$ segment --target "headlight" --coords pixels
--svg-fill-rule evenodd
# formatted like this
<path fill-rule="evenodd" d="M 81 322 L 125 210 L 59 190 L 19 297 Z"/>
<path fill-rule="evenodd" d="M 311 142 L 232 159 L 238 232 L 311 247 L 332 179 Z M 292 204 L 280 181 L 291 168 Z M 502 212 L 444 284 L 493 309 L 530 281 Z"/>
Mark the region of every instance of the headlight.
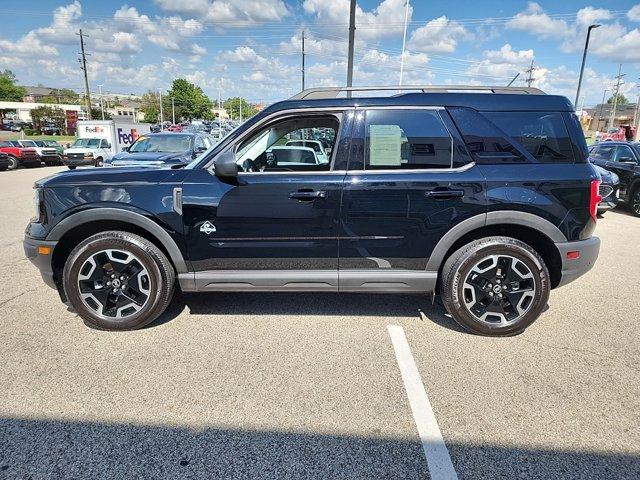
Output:
<path fill-rule="evenodd" d="M 31 221 L 38 223 L 42 223 L 44 219 L 43 191 L 42 187 L 35 187 L 34 190 L 34 216 Z"/>
<path fill-rule="evenodd" d="M 87 152 L 89 153 L 85 153 L 84 156 L 87 157 L 93 157 L 93 153 L 91 152 Z"/>

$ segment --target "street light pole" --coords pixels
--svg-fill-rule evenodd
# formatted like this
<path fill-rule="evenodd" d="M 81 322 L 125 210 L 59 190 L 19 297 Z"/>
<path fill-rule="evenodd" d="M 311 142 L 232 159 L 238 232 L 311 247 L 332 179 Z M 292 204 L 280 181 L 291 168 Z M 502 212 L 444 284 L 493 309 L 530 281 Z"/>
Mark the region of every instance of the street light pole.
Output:
<path fill-rule="evenodd" d="M 405 14 L 404 29 L 401 56 L 400 74 L 399 79 L 399 85 L 402 86 L 403 77 L 404 63 L 406 39 L 408 20 L 409 6 L 409 0 L 406 0 L 405 7 Z"/>
<path fill-rule="evenodd" d="M 574 109 L 577 108 L 581 87 L 584 71 L 585 66 L 588 47 L 590 38 L 591 30 L 602 26 L 598 24 L 592 24 L 588 28 L 585 45 L 582 60 L 580 73 L 578 83 L 575 101 L 574 104 Z"/>

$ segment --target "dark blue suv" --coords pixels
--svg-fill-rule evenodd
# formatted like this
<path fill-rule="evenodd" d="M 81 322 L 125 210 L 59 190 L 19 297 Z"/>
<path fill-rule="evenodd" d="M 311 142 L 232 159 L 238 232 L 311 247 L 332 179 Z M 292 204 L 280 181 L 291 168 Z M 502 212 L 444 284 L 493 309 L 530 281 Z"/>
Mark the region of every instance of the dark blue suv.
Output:
<path fill-rule="evenodd" d="M 514 335 L 528 327 L 545 310 L 550 291 L 574 280 L 592 268 L 599 251 L 599 238 L 591 236 L 596 224 L 599 176 L 587 159 L 587 145 L 570 102 L 565 97 L 546 95 L 535 89 L 495 87 L 406 87 L 407 93 L 384 97 L 369 95 L 368 90 L 398 90 L 394 88 L 312 89 L 264 109 L 184 168 L 101 169 L 59 174 L 36 183 L 36 216 L 27 227 L 24 245 L 27 257 L 38 266 L 46 283 L 57 289 L 87 323 L 102 329 L 122 330 L 143 327 L 162 313 L 170 302 L 176 282 L 183 292 L 234 291 L 342 292 L 439 294 L 452 317 L 470 331 L 487 335 Z M 320 141 L 326 154 L 323 160 L 305 145 Z"/>

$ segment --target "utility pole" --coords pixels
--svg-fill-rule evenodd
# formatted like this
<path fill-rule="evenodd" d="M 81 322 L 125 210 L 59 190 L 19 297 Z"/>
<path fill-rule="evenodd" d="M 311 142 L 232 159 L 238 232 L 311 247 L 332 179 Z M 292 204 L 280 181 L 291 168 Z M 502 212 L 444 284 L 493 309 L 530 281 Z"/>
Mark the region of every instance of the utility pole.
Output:
<path fill-rule="evenodd" d="M 591 24 L 588 28 L 584 50 L 582 60 L 577 89 L 576 96 L 574 104 L 574 109 L 576 109 L 578 104 L 581 87 L 586 60 L 587 53 L 591 31 L 591 30 L 599 27 L 602 25 L 596 24 Z"/>
<path fill-rule="evenodd" d="M 84 74 L 85 96 L 85 103 L 87 111 L 87 119 L 91 121 L 91 106 L 90 95 L 86 62 L 86 55 L 84 45 L 84 37 L 88 37 L 88 35 L 82 33 L 82 29 L 79 29 L 79 33 L 76 34 L 80 36 L 81 56 L 81 68 Z"/>
<path fill-rule="evenodd" d="M 603 96 L 602 101 L 600 107 L 600 112 L 598 118 L 598 132 L 600 129 L 600 124 L 602 119 L 604 103 L 605 101 L 605 97 L 608 90 L 609 89 L 605 89 L 603 93 Z M 606 126 L 606 120 L 605 122 L 605 128 Z"/>
<path fill-rule="evenodd" d="M 356 0 L 350 0 L 349 34 L 348 35 L 348 54 L 347 87 L 352 87 L 353 79 L 354 48 L 355 28 L 355 20 Z M 352 96 L 351 91 L 347 91 L 347 97 L 349 98 Z"/>
<path fill-rule="evenodd" d="M 174 103 L 175 98 L 173 97 L 171 97 L 172 107 L 172 123 L 175 124 L 175 101 Z"/>
<path fill-rule="evenodd" d="M 301 67 L 302 81 L 302 91 L 306 90 L 305 89 L 305 32 L 306 31 L 302 30 L 301 42 L 302 50 L 302 63 Z"/>
<path fill-rule="evenodd" d="M 104 121 L 105 120 L 104 107 L 103 103 L 102 86 L 104 85 L 100 84 L 98 87 L 100 95 L 100 103 L 102 120 Z"/>
<path fill-rule="evenodd" d="M 526 80 L 524 81 L 526 82 L 528 87 L 531 87 L 532 82 L 534 81 L 533 77 L 533 73 L 535 70 L 534 64 L 534 60 L 532 59 L 529 69 L 525 70 L 525 71 L 528 75 Z"/>
<path fill-rule="evenodd" d="M 616 85 L 613 96 L 613 106 L 611 110 L 610 120 L 609 127 L 614 127 L 615 116 L 617 105 L 618 96 L 621 83 L 621 79 L 625 76 L 625 74 L 621 74 L 621 70 L 622 64 L 619 64 L 618 74 L 615 78 L 617 79 Z"/>
<path fill-rule="evenodd" d="M 399 86 L 401 86 L 403 79 L 404 59 L 405 53 L 406 39 L 408 20 L 409 4 L 409 0 L 406 0 L 405 5 L 405 17 L 404 26 L 403 39 L 401 55 L 400 75 L 399 78 Z"/>

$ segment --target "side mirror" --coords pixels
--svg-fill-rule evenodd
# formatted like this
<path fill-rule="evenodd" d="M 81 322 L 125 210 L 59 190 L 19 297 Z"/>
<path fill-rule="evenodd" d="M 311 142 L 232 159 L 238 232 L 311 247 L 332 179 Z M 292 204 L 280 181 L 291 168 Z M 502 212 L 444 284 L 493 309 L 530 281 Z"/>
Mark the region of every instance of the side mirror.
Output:
<path fill-rule="evenodd" d="M 231 149 L 219 155 L 217 159 L 214 162 L 214 166 L 216 175 L 222 177 L 237 177 L 238 173 L 238 166 L 236 160 L 235 154 Z"/>
<path fill-rule="evenodd" d="M 125 147 L 122 147 L 121 151 L 123 152 L 127 152 L 129 151 L 129 147 L 127 146 L 123 146 Z"/>

